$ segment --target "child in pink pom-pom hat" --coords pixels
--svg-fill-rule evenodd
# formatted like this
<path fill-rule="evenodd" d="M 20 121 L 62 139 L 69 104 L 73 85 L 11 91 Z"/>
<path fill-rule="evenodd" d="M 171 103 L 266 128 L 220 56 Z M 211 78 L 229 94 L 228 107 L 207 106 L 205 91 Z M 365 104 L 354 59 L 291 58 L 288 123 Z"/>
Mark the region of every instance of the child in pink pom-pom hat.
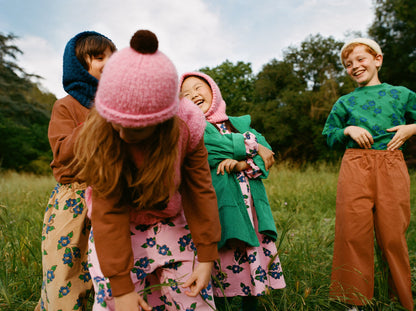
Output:
<path fill-rule="evenodd" d="M 200 310 L 215 310 L 210 279 L 213 262 L 218 258 L 217 243 L 220 239 L 220 226 L 215 192 L 213 188 L 207 160 L 207 151 L 203 142 L 204 119 L 198 108 L 187 100 L 178 101 L 178 79 L 175 67 L 166 55 L 159 51 L 157 38 L 152 32 L 141 30 L 134 35 L 128 47 L 114 54 L 110 59 L 102 75 L 95 100 L 95 106 L 80 135 L 75 151 L 82 175 L 89 186 L 86 195 L 87 206 L 91 210 L 92 232 L 90 238 L 89 267 L 96 293 L 95 297 L 94 310 Z"/>

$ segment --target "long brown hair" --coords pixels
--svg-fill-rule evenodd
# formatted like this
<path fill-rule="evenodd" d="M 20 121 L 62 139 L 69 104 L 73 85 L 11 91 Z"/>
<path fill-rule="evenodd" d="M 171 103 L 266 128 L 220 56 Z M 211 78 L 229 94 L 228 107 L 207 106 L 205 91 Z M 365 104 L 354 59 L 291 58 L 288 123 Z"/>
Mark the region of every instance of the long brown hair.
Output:
<path fill-rule="evenodd" d="M 177 150 L 179 138 L 179 121 L 176 116 L 162 123 L 158 124 L 150 139 L 146 140 L 140 149 L 143 154 L 143 163 L 137 167 L 128 148 L 128 144 L 123 141 L 109 122 L 99 115 L 95 108 L 92 108 L 75 145 L 75 157 L 76 167 L 79 171 L 79 178 L 93 187 L 94 194 L 100 197 L 115 197 L 119 205 L 129 204 L 138 209 L 163 209 L 168 202 L 170 195 L 175 191 L 175 164 L 178 154 Z"/>

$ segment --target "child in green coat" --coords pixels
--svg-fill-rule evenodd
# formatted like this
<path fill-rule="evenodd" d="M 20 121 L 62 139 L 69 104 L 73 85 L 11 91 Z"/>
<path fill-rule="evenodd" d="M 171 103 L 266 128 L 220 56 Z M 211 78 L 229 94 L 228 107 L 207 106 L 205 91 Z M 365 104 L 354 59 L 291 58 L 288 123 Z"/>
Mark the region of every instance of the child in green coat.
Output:
<path fill-rule="evenodd" d="M 248 115 L 240 117 L 230 117 L 225 114 L 226 105 L 216 84 L 210 76 L 200 72 L 191 72 L 183 75 L 180 82 L 181 88 L 181 96 L 192 100 L 204 113 L 207 123 L 204 136 L 205 145 L 208 151 L 208 159 L 211 170 L 212 181 L 217 195 L 221 226 L 221 240 L 218 244 L 220 259 L 214 266 L 213 279 L 215 302 L 218 310 L 224 310 L 226 304 L 225 297 L 243 296 L 242 310 L 256 310 L 257 296 L 268 294 L 271 289 L 278 289 L 286 287 L 275 243 L 277 236 L 275 225 L 262 179 L 268 177 L 268 170 L 274 162 L 273 153 L 262 135 L 250 127 L 251 119 Z"/>

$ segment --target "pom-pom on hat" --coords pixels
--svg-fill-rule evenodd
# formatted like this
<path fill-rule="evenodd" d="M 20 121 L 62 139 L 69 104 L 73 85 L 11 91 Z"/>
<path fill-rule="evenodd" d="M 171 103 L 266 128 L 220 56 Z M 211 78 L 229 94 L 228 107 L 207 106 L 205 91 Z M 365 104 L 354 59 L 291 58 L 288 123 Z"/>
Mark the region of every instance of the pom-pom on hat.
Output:
<path fill-rule="evenodd" d="M 176 70 L 173 64 L 167 56 L 158 50 L 158 41 L 156 36 L 153 32 L 146 30 L 138 30 L 131 39 L 129 47 L 114 53 L 105 65 L 98 87 L 95 100 L 95 106 L 99 114 L 107 120 L 125 127 L 144 127 L 159 124 L 173 117 L 178 112 L 178 78 Z"/>
<path fill-rule="evenodd" d="M 343 51 L 350 45 L 356 43 L 358 43 L 366 45 L 372 49 L 378 54 L 376 55 L 382 55 L 382 51 L 378 43 L 373 40 L 368 38 L 364 38 L 360 37 L 361 38 L 356 38 L 349 41 L 345 43 L 341 49 L 340 56 L 342 65 L 345 66 L 343 62 L 344 61 L 342 57 Z"/>

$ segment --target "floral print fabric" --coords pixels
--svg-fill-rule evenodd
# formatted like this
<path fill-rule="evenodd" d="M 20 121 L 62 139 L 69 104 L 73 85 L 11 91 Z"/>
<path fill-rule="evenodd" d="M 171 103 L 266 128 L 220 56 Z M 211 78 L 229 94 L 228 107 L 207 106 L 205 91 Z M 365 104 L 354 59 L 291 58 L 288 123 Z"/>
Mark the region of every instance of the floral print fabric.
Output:
<path fill-rule="evenodd" d="M 158 223 L 154 225 L 136 225 L 132 223 L 130 227 L 132 245 L 134 257 L 134 265 L 131 271 L 131 277 L 135 286 L 135 290 L 140 293 L 153 308 L 153 310 L 185 310 L 189 311 L 196 310 L 215 310 L 211 284 L 196 297 L 189 297 L 184 293 L 186 289 L 182 288 L 181 284 L 187 280 L 191 274 L 194 266 L 198 264 L 196 257 L 196 249 L 183 213 L 180 215 L 169 221 Z M 114 300 L 111 294 L 111 286 L 109 280 L 103 276 L 97 257 L 92 230 L 89 242 L 89 254 L 90 270 L 96 292 L 94 306 L 94 310 L 114 310 Z"/>
<path fill-rule="evenodd" d="M 247 161 L 251 169 L 236 173 L 236 177 L 239 183 L 248 214 L 261 245 L 257 247 L 249 247 L 245 244 L 240 242 L 224 247 L 219 251 L 220 259 L 214 264 L 213 279 L 214 295 L 219 297 L 246 296 L 255 296 L 267 294 L 272 289 L 278 289 L 286 287 L 282 270 L 275 243 L 267 236 L 259 233 L 256 214 L 253 200 L 250 192 L 250 188 L 248 178 L 256 178 L 261 175 L 261 171 L 254 163 L 252 159 L 257 153 L 258 145 L 255 135 L 250 132 L 244 133 Z M 219 129 L 221 134 L 226 134 L 230 132 L 225 123 L 216 124 Z"/>
<path fill-rule="evenodd" d="M 87 248 L 90 229 L 90 222 L 86 215 L 86 207 L 84 197 L 86 184 L 73 183 L 64 185 L 58 184 L 53 190 L 45 211 L 42 235 L 42 256 L 43 274 L 40 306 L 40 310 L 85 310 L 87 299 L 92 287 L 91 277 L 88 268 Z"/>

